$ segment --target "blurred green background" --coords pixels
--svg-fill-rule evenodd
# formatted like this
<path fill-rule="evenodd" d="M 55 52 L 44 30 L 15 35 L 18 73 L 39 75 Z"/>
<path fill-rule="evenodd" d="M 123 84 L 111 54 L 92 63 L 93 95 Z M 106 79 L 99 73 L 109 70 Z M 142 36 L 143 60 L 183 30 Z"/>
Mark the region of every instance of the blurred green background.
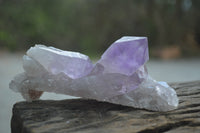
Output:
<path fill-rule="evenodd" d="M 100 56 L 110 44 L 121 37 L 126 35 L 135 36 L 147 36 L 149 41 L 149 47 L 151 56 L 158 57 L 166 59 L 184 57 L 192 57 L 200 55 L 200 0 L 0 0 L 0 49 L 4 50 L 17 51 L 26 50 L 35 44 L 43 44 L 66 50 L 78 51 L 91 56 Z"/>

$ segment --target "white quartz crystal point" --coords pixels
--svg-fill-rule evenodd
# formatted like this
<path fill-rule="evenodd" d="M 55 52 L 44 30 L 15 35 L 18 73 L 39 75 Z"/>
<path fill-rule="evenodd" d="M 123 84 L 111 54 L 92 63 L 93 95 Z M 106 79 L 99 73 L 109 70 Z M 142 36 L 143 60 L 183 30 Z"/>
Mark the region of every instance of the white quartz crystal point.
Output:
<path fill-rule="evenodd" d="M 93 68 L 93 65 L 91 61 L 88 56 L 82 54 L 77 52 L 73 52 L 60 50 L 52 47 L 47 47 L 43 45 L 34 45 L 36 46 L 30 48 L 27 52 L 27 53 L 28 54 L 23 56 L 23 67 L 25 72 L 21 74 L 19 74 L 13 79 L 9 85 L 10 88 L 17 92 L 20 92 L 24 98 L 28 101 L 37 100 L 40 96 L 40 91 L 44 91 L 42 87 L 41 89 L 41 83 L 44 87 L 44 84 L 46 84 L 48 89 L 49 87 L 48 85 L 54 86 L 53 83 L 58 82 L 57 79 L 53 79 L 50 77 L 57 77 L 52 75 L 58 75 L 57 78 L 61 75 L 65 78 L 67 77 L 68 81 L 72 79 L 75 79 L 89 74 Z M 55 92 L 55 88 L 54 89 L 50 88 L 53 90 L 46 90 L 50 92 Z M 60 93 L 58 92 L 63 88 L 59 88 L 56 92 Z M 61 94 L 64 91 L 60 91 Z M 65 82 L 67 82 L 66 79 Z"/>
<path fill-rule="evenodd" d="M 91 61 L 88 56 L 82 54 L 77 52 L 65 51 L 51 47 L 47 47 L 43 45 L 35 45 L 35 47 L 31 47 L 27 52 L 27 55 L 35 60 L 40 64 L 49 72 L 53 74 L 58 74 L 62 72 L 66 74 L 68 76 L 73 79 L 79 78 L 85 76 L 89 74 L 93 68 L 93 65 Z"/>

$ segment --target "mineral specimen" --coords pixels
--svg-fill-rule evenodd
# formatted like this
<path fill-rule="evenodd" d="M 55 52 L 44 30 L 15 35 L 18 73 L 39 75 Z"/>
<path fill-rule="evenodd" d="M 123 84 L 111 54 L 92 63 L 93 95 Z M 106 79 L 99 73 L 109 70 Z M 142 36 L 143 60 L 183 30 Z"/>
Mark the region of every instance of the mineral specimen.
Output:
<path fill-rule="evenodd" d="M 117 104 L 156 111 L 168 111 L 177 108 L 178 104 L 178 98 L 174 89 L 169 86 L 166 82 L 158 82 L 152 79 L 148 74 L 145 64 L 149 58 L 147 37 L 133 37 L 129 36 L 127 37 L 123 37 L 112 44 L 95 64 L 92 63 L 88 56 L 82 54 L 77 52 L 64 51 L 53 47 L 47 47 L 43 45 L 36 45 L 28 50 L 26 55 L 23 58 L 23 64 L 24 72 L 16 76 L 11 82 L 9 86 L 13 90 L 21 93 L 24 98 L 28 101 L 36 100 L 41 96 L 44 91 L 58 93 L 90 99 L 95 99 L 99 101 L 104 101 Z"/>

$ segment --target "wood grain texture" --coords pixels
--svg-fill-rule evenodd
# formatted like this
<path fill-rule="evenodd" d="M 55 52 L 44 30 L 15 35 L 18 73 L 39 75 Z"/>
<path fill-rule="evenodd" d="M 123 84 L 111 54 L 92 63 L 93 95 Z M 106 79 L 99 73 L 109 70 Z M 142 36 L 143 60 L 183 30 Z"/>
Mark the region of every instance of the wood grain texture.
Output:
<path fill-rule="evenodd" d="M 178 83 L 174 83 L 170 85 L 176 90 L 180 100 L 178 109 L 172 111 L 166 112 L 156 112 L 128 107 L 92 100 L 79 99 L 56 101 L 43 101 L 41 100 L 29 103 L 30 102 L 24 102 L 16 103 L 13 108 L 13 114 L 11 124 L 12 133 L 79 133 L 135 133 L 133 132 L 142 133 L 159 133 L 163 132 L 170 133 L 200 133 L 200 81 L 194 81 L 196 82 Z"/>

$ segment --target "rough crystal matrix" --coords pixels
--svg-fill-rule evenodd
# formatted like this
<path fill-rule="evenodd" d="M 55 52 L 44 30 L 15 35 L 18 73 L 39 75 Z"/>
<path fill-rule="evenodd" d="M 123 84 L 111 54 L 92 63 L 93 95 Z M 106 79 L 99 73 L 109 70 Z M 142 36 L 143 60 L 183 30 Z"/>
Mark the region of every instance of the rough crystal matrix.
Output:
<path fill-rule="evenodd" d="M 36 100 L 41 96 L 44 91 L 48 92 L 52 92 L 85 98 L 93 99 L 128 106 L 147 109 L 155 111 L 167 111 L 175 109 L 178 105 L 178 98 L 174 89 L 169 86 L 166 82 L 158 82 L 152 79 L 148 74 L 145 64 L 149 60 L 148 51 L 148 43 L 146 37 L 131 37 L 123 37 L 112 44 L 95 64 L 92 63 L 88 56 L 82 54 L 77 52 L 65 51 L 51 47 L 47 47 L 43 45 L 36 45 L 28 50 L 26 55 L 23 58 L 23 64 L 24 72 L 18 75 L 11 81 L 10 88 L 15 91 L 21 93 L 24 98 L 28 101 Z"/>

